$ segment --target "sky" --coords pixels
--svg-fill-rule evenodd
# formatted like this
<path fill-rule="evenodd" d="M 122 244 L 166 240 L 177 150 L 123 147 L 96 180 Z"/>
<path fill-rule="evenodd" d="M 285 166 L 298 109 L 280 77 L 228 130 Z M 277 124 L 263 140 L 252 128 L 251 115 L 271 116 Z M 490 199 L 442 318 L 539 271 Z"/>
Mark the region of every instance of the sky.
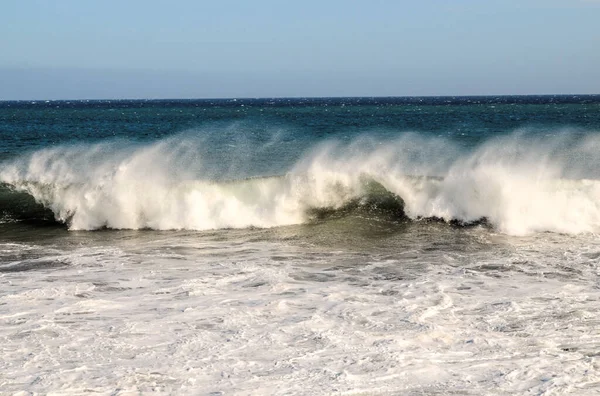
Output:
<path fill-rule="evenodd" d="M 71 0 L 2 0 L 0 16 L 0 100 L 167 98 L 224 98 L 247 97 L 491 95 L 526 94 L 600 94 L 600 0 L 307 0 L 299 1 L 265 0 L 91 1 Z"/>

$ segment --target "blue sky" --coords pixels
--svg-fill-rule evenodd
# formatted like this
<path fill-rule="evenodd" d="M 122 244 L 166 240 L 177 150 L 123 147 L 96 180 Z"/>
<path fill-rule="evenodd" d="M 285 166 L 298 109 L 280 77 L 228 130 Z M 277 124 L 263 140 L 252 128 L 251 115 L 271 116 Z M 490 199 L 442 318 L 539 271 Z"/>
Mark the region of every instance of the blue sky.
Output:
<path fill-rule="evenodd" d="M 429 0 L 417 1 L 389 0 L 251 1 L 215 0 L 143 1 L 3 0 L 0 15 L 0 99 L 163 98 L 263 97 L 284 96 L 371 96 L 600 93 L 600 0 Z"/>

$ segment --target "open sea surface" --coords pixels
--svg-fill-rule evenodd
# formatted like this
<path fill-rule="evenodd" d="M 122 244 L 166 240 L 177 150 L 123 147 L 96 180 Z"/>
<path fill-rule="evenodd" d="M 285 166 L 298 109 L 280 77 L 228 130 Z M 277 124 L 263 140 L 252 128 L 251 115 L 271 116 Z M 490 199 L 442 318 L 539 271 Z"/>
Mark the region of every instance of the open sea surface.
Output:
<path fill-rule="evenodd" d="M 600 100 L 598 96 L 567 96 L 86 101 L 0 102 L 0 394 L 107 395 L 167 394 L 386 395 L 600 395 Z"/>

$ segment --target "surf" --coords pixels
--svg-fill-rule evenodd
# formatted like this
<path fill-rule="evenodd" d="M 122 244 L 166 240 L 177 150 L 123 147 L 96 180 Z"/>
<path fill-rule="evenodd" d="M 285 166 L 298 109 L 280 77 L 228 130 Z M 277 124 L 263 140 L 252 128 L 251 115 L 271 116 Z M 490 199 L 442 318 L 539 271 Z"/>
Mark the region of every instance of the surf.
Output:
<path fill-rule="evenodd" d="M 592 134 L 582 137 L 567 133 L 556 133 L 549 137 L 533 136 L 524 132 L 517 132 L 510 135 L 491 139 L 473 148 L 466 148 L 449 139 L 405 133 L 395 139 L 383 141 L 364 136 L 349 142 L 327 141 L 318 143 L 287 169 L 270 168 L 269 175 L 241 175 L 231 172 L 244 167 L 231 152 L 209 163 L 204 153 L 219 147 L 206 147 L 201 139 L 185 134 L 147 143 L 115 142 L 58 146 L 35 151 L 4 162 L 0 166 L 0 182 L 4 184 L 2 196 L 5 218 L 47 218 L 50 210 L 56 221 L 67 225 L 70 230 L 122 229 L 203 230 L 226 228 L 275 227 L 318 221 L 356 213 L 405 221 L 436 219 L 451 223 L 468 224 L 485 222 L 500 233 L 524 235 L 536 232 L 555 232 L 572 234 L 597 232 L 600 227 L 600 161 L 596 149 L 600 147 L 600 139 Z M 19 202 L 29 202 L 24 208 L 18 209 Z"/>

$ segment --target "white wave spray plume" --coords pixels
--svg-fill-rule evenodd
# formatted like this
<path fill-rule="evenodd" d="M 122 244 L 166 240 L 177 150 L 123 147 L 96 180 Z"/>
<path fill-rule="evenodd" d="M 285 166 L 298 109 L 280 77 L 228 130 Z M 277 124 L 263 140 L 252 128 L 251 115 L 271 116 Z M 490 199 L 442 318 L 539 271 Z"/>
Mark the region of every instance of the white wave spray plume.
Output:
<path fill-rule="evenodd" d="M 575 137 L 571 131 L 540 137 L 523 132 L 490 140 L 472 149 L 464 148 L 449 140 L 407 133 L 392 141 L 377 141 L 363 137 L 350 143 L 326 142 L 318 145 L 280 177 L 240 178 L 230 172 L 219 174 L 218 169 L 233 169 L 231 163 L 238 160 L 229 153 L 220 157 L 219 167 L 205 157 L 205 152 L 219 149 L 203 147 L 203 140 L 186 134 L 147 144 L 135 144 L 119 142 L 46 148 L 3 164 L 0 168 L 0 181 L 30 194 L 39 202 L 53 211 L 57 219 L 68 223 L 72 230 L 90 230 L 104 227 L 120 229 L 203 229 L 281 226 L 306 222 L 311 208 L 339 209 L 351 201 L 364 200 L 368 194 L 368 181 L 374 181 L 403 200 L 405 214 L 412 219 L 436 217 L 447 221 L 454 220 L 467 223 L 485 219 L 500 232 L 519 235 L 542 231 L 569 233 L 594 232 L 600 230 L 600 138 L 592 134 Z"/>

